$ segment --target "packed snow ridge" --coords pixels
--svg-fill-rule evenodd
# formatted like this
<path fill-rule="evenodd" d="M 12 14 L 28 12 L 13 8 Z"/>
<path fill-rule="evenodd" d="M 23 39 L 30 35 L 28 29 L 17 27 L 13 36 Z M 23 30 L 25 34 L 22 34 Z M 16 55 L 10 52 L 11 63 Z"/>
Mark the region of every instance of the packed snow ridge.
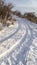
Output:
<path fill-rule="evenodd" d="M 25 19 L 20 18 L 16 16 L 13 17 L 17 20 L 15 24 L 10 26 L 8 28 L 4 28 L 1 32 L 0 30 L 0 65 L 37 65 L 37 24 L 32 23 L 29 21 Z"/>

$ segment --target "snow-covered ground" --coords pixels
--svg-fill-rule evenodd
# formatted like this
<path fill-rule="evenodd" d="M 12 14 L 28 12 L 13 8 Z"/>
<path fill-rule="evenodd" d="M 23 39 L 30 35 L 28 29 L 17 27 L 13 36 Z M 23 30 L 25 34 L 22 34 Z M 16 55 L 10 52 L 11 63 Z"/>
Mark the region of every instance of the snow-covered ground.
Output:
<path fill-rule="evenodd" d="M 0 65 L 37 65 L 37 24 L 32 23 L 29 21 L 25 19 L 22 19 L 16 16 L 13 17 L 17 20 L 17 22 L 14 26 L 10 26 L 10 27 L 5 29 L 0 32 Z"/>

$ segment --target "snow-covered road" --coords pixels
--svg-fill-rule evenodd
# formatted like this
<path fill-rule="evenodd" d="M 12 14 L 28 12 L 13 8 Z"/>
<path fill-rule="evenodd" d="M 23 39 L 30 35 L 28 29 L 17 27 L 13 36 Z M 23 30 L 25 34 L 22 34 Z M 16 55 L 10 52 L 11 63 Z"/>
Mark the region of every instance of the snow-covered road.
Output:
<path fill-rule="evenodd" d="M 37 24 L 32 23 L 29 21 L 25 19 L 22 19 L 16 16 L 13 16 L 16 18 L 17 22 L 17 23 L 13 28 L 11 27 L 3 31 L 2 34 L 0 31 L 0 65 L 37 65 Z"/>

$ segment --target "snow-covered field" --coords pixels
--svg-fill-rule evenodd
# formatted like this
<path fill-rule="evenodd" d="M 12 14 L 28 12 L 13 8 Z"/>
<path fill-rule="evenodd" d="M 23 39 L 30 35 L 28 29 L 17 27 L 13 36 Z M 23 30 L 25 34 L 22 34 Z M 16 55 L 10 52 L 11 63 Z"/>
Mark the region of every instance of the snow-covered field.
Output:
<path fill-rule="evenodd" d="M 6 28 L 0 32 L 0 65 L 37 65 L 37 24 L 32 23 L 29 21 L 25 19 L 22 19 L 16 16 L 14 16 L 17 21 L 15 25 L 13 26 L 9 26 L 11 27 Z"/>

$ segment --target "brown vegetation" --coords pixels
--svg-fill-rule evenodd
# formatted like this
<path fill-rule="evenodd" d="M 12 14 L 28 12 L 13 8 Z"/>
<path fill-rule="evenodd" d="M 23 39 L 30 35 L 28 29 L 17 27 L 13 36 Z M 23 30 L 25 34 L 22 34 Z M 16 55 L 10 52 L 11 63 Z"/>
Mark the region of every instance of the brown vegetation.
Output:
<path fill-rule="evenodd" d="M 14 6 L 10 3 L 7 4 L 7 2 L 6 4 L 4 0 L 0 0 L 0 22 L 4 24 L 5 26 L 7 21 L 7 20 L 12 19 L 12 12 L 11 12 L 13 7 Z"/>
<path fill-rule="evenodd" d="M 25 13 L 23 16 L 19 11 L 14 11 L 13 14 L 18 16 L 22 18 L 25 18 L 31 21 L 32 22 L 37 23 L 37 18 L 34 14 L 34 12 L 29 13 Z"/>
<path fill-rule="evenodd" d="M 35 13 L 26 13 L 25 15 L 24 13 L 24 18 L 25 18 L 31 21 L 32 22 L 37 23 L 37 17 L 33 14 Z"/>

